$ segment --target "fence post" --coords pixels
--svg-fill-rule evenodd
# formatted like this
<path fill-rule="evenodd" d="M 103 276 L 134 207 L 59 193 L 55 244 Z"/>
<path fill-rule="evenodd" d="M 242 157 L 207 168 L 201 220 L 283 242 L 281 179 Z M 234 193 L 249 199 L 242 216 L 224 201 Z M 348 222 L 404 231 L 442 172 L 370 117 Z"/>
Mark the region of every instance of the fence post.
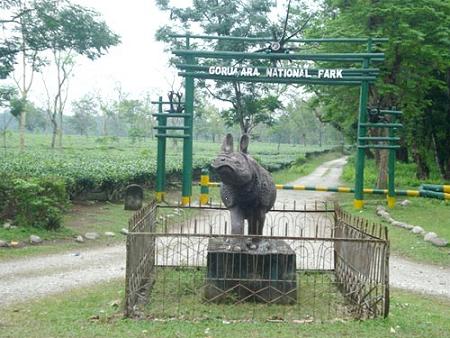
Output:
<path fill-rule="evenodd" d="M 202 170 L 200 182 L 201 187 L 200 188 L 200 207 L 201 205 L 205 205 L 208 203 L 209 199 L 209 170 L 206 168 L 202 169 Z"/>
<path fill-rule="evenodd" d="M 164 200 L 165 188 L 165 177 L 166 141 L 166 137 L 162 136 L 166 133 L 166 129 L 158 129 L 158 133 L 162 135 L 157 138 L 157 163 L 156 186 L 156 199 L 158 203 Z M 166 127 L 167 118 L 163 116 L 159 115 L 158 118 L 158 126 Z M 163 109 L 162 98 L 160 95 L 158 105 L 158 114 L 163 114 Z"/>
<path fill-rule="evenodd" d="M 185 114 L 187 115 L 184 119 L 184 125 L 186 128 L 184 132 L 183 145 L 183 169 L 182 190 L 181 205 L 188 205 L 191 203 L 192 189 L 192 173 L 193 151 L 193 137 L 194 91 L 194 76 L 186 76 L 185 81 Z M 195 62 L 194 58 L 188 55 L 185 59 L 185 64 L 191 64 Z M 186 49 L 190 49 L 190 45 L 189 34 L 186 38 Z"/>

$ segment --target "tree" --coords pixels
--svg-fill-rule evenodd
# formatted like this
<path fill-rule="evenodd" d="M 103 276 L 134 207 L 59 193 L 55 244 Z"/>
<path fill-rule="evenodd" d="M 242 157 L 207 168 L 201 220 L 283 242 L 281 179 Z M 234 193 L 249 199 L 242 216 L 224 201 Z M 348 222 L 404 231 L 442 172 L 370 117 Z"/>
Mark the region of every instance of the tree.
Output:
<path fill-rule="evenodd" d="M 89 132 L 96 129 L 96 117 L 98 113 L 98 108 L 96 99 L 90 95 L 86 95 L 78 100 L 72 103 L 72 109 L 73 115 L 69 120 L 72 127 L 78 134 L 88 136 Z"/>
<path fill-rule="evenodd" d="M 435 158 L 443 177 L 450 177 L 449 162 L 449 127 L 448 123 L 449 109 L 449 101 L 450 39 L 450 2 L 443 0 L 422 0 L 402 2 L 391 0 L 382 1 L 372 0 L 341 1 L 325 0 L 321 11 L 316 17 L 308 33 L 309 37 L 336 36 L 378 36 L 390 38 L 384 45 L 374 47 L 374 51 L 384 51 L 386 55 L 385 63 L 379 65 L 382 71 L 376 84 L 370 87 L 369 106 L 387 108 L 394 106 L 404 111 L 402 138 L 401 144 L 405 145 L 417 166 L 417 176 L 422 179 L 428 178 L 430 158 Z M 330 120 L 348 135 L 355 139 L 358 104 L 358 90 L 344 88 L 310 87 L 324 106 L 325 117 Z M 376 152 L 380 176 L 378 182 L 379 187 L 386 186 L 386 152 Z M 341 46 L 324 47 L 321 51 L 344 52 L 352 52 L 352 46 Z M 361 47 L 353 47 L 354 51 L 362 51 Z M 375 131 L 370 131 L 375 136 Z"/>
<path fill-rule="evenodd" d="M 171 18 L 175 24 L 175 29 L 187 31 L 193 26 L 200 27 L 206 34 L 222 36 L 271 36 L 273 25 L 269 20 L 269 15 L 276 4 L 270 0 L 236 1 L 217 0 L 213 1 L 202 0 L 193 2 L 193 5 L 184 8 L 172 6 L 168 0 L 157 0 L 156 2 L 160 9 L 171 13 Z M 260 123 L 272 124 L 271 113 L 281 105 L 269 92 L 268 87 L 260 84 L 232 82 L 216 82 L 212 84 L 199 81 L 199 87 L 203 87 L 209 95 L 216 99 L 229 103 L 231 108 L 224 111 L 223 117 L 228 124 L 238 124 L 243 134 L 247 127 L 251 130 Z M 253 48 L 239 42 L 217 40 L 207 43 L 210 49 L 219 50 L 248 51 Z M 157 34 L 157 39 L 169 42 L 168 35 L 174 32 L 173 25 L 160 28 Z M 264 113 L 259 114 L 256 107 L 264 107 Z M 222 61 L 224 65 L 233 65 L 233 61 Z M 171 41 L 173 46 L 179 43 Z"/>
<path fill-rule="evenodd" d="M 65 0 L 39 0 L 35 1 L 21 0 L 9 1 L 9 9 L 10 17 L 4 20 L 3 28 L 8 30 L 8 42 L 16 47 L 13 54 L 13 62 L 18 55 L 21 60 L 21 80 L 15 78 L 22 100 L 26 100 L 32 85 L 35 72 L 40 71 L 47 62 L 45 51 L 51 51 L 55 57 L 61 52 L 80 54 L 92 59 L 99 57 L 107 52 L 108 48 L 119 43 L 119 37 L 110 30 L 105 22 L 101 20 L 98 13 L 78 5 L 74 5 Z M 63 62 L 56 62 L 58 70 L 58 84 L 53 107 L 59 115 L 61 124 L 62 118 L 62 87 L 68 78 L 61 77 L 61 68 L 66 64 Z M 20 121 L 20 148 L 24 148 L 24 132 L 26 121 L 26 110 L 19 113 Z"/>
<path fill-rule="evenodd" d="M 17 92 L 16 88 L 9 86 L 1 86 L 0 89 L 0 108 L 4 107 L 9 109 L 11 113 L 11 102 L 17 99 Z M 12 121 L 15 115 L 11 114 L 7 120 L 5 120 L 2 126 L 1 133 L 3 139 L 3 143 L 5 151 L 6 151 L 6 139 L 8 128 Z M 4 114 L 4 118 L 6 119 L 7 114 Z"/>

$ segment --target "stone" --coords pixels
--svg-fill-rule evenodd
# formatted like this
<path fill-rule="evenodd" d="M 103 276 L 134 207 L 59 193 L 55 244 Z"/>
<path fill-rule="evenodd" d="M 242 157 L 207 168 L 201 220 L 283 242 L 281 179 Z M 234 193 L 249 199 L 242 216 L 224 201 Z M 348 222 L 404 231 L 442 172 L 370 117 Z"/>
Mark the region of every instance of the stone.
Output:
<path fill-rule="evenodd" d="M 220 190 L 222 200 L 229 211 L 231 216 L 231 234 L 244 234 L 244 220 L 248 221 L 248 235 L 262 235 L 266 214 L 274 205 L 276 198 L 276 188 L 273 180 L 269 172 L 256 162 L 248 153 L 249 138 L 247 134 L 242 135 L 240 142 L 239 151 L 234 151 L 233 146 L 233 138 L 231 134 L 227 134 L 224 140 L 221 148 L 221 152 L 214 160 L 211 167 L 216 171 L 222 182 Z"/>
<path fill-rule="evenodd" d="M 297 300 L 296 254 L 285 241 L 280 240 L 266 239 L 260 240 L 258 248 L 250 249 L 252 243 L 241 239 L 225 240 L 221 238 L 211 238 L 208 243 L 206 284 L 204 294 L 205 300 L 217 303 L 228 302 L 232 299 L 238 301 L 242 299 L 246 301 L 281 304 L 295 304 Z"/>
<path fill-rule="evenodd" d="M 398 227 L 402 227 L 403 229 L 403 223 L 398 221 L 395 221 L 391 222 L 392 225 Z"/>
<path fill-rule="evenodd" d="M 132 184 L 132 185 L 127 186 L 125 192 L 125 196 L 124 209 L 127 210 L 138 210 L 142 208 L 143 202 L 143 191 L 142 187 L 136 184 Z"/>
<path fill-rule="evenodd" d="M 16 241 L 11 241 L 9 245 L 14 248 L 18 247 L 20 243 Z"/>
<path fill-rule="evenodd" d="M 31 235 L 29 239 L 30 243 L 33 244 L 39 244 L 43 242 L 43 241 L 39 236 L 35 235 Z"/>
<path fill-rule="evenodd" d="M 84 243 L 84 239 L 83 236 L 79 235 L 75 238 L 76 243 L 77 242 L 80 243 Z"/>
<path fill-rule="evenodd" d="M 128 229 L 124 228 L 122 228 L 120 232 L 120 233 L 124 235 L 128 235 L 129 231 Z"/>
<path fill-rule="evenodd" d="M 430 241 L 433 245 L 440 247 L 444 247 L 448 245 L 448 241 L 444 239 L 436 237 L 437 238 L 431 238 Z"/>
<path fill-rule="evenodd" d="M 11 229 L 11 223 L 9 222 L 5 222 L 3 225 L 3 229 L 7 230 Z"/>
<path fill-rule="evenodd" d="M 114 237 L 115 235 L 115 233 L 113 232 L 106 232 L 103 234 L 107 237 Z"/>
<path fill-rule="evenodd" d="M 429 232 L 425 234 L 424 237 L 424 241 L 429 241 L 434 238 L 437 238 L 437 234 L 433 232 Z"/>
<path fill-rule="evenodd" d="M 408 200 L 406 199 L 401 202 L 400 203 L 401 206 L 405 207 L 411 204 L 412 203 Z"/>
<path fill-rule="evenodd" d="M 415 226 L 411 229 L 411 233 L 412 232 L 416 234 L 421 234 L 425 232 L 423 228 L 419 226 Z"/>
<path fill-rule="evenodd" d="M 414 228 L 414 226 L 407 223 L 404 223 L 402 221 L 400 226 L 405 229 L 410 230 Z"/>
<path fill-rule="evenodd" d="M 95 240 L 101 237 L 100 236 L 98 233 L 94 232 L 87 232 L 84 237 L 89 240 Z"/>
<path fill-rule="evenodd" d="M 8 247 L 9 245 L 7 241 L 1 240 L 0 241 L 0 247 Z"/>

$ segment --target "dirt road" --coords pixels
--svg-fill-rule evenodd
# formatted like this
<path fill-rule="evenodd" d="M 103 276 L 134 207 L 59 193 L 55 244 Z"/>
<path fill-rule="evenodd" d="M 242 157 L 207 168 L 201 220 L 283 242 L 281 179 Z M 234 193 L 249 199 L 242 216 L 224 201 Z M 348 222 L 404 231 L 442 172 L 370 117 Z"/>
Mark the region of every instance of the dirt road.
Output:
<path fill-rule="evenodd" d="M 112 247 L 82 250 L 78 252 L 72 252 L 0 262 L 0 307 L 6 305 L 55 293 L 60 293 L 70 289 L 124 277 L 125 273 L 125 245 L 117 245 Z M 450 267 L 431 266 L 412 262 L 399 257 L 391 257 L 390 264 L 390 280 L 391 286 L 411 290 L 450 297 Z M 311 174 L 291 183 L 293 184 L 335 186 L 339 184 L 339 178 L 346 160 L 342 158 L 327 162 L 320 166 Z M 278 192 L 277 203 L 281 203 L 296 201 L 301 202 L 314 200 L 323 200 L 330 197 L 333 193 L 292 191 L 287 190 Z"/>

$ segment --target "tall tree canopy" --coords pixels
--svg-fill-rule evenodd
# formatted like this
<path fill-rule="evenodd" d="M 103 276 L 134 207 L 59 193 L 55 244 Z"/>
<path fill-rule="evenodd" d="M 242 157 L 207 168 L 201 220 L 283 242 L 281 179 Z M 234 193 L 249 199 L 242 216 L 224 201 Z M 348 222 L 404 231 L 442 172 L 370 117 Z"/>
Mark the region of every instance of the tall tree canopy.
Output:
<path fill-rule="evenodd" d="M 91 59 L 95 59 L 106 53 L 111 46 L 117 45 L 120 41 L 119 36 L 112 32 L 97 12 L 71 3 L 66 0 L 8 0 L 2 3 L 0 23 L 5 34 L 0 44 L 0 75 L 5 76 L 11 73 L 16 62 L 20 60 L 21 77 L 15 79 L 20 92 L 21 100 L 25 102 L 32 85 L 35 71 L 40 71 L 48 61 L 45 51 L 61 51 L 83 55 Z M 26 110 L 19 113 L 21 138 L 20 143 L 22 149 L 24 146 L 24 132 L 26 121 Z"/>
<path fill-rule="evenodd" d="M 370 87 L 369 105 L 386 108 L 396 106 L 404 111 L 403 122 L 405 127 L 402 133 L 403 159 L 410 157 L 417 163 L 417 176 L 423 179 L 427 178 L 431 161 L 436 160 L 444 179 L 450 179 L 450 51 L 450 2 L 446 0 L 424 0 L 406 1 L 386 0 L 382 1 L 372 0 L 323 0 L 322 9 L 316 16 L 307 32 L 309 37 L 375 36 L 389 38 L 388 42 L 374 47 L 374 51 L 384 51 L 387 59 L 380 65 L 382 72 L 376 84 Z M 324 117 L 353 139 L 355 139 L 359 92 L 356 88 L 352 89 L 336 87 L 312 87 L 311 90 L 317 94 L 317 100 L 322 103 L 325 111 Z M 349 52 L 354 46 L 333 46 L 324 46 L 323 51 Z M 384 164 L 381 160 L 379 166 L 383 169 Z M 358 51 L 363 51 L 364 46 L 360 46 Z"/>
<path fill-rule="evenodd" d="M 200 29 L 206 34 L 221 36 L 272 36 L 274 25 L 269 19 L 270 14 L 276 4 L 271 0 L 233 1 L 221 0 L 202 0 L 194 1 L 191 7 L 180 7 L 172 6 L 169 0 L 155 0 L 161 10 L 170 12 L 171 18 L 175 25 L 160 27 L 156 37 L 160 40 L 169 41 L 174 45 L 178 43 L 167 39 L 170 33 L 184 33 L 193 29 Z M 209 83 L 199 82 L 199 87 L 203 87 L 208 94 L 216 99 L 229 103 L 231 108 L 223 111 L 223 116 L 228 124 L 233 123 L 239 125 L 242 133 L 247 129 L 251 130 L 260 123 L 272 124 L 273 120 L 272 113 L 282 105 L 277 98 L 270 93 L 267 86 L 253 83 L 223 82 L 216 82 L 213 86 Z M 214 50 L 221 50 L 246 51 L 258 48 L 241 42 L 214 40 L 205 43 L 205 46 L 196 45 L 196 47 L 207 47 Z M 227 61 L 222 61 L 222 65 L 227 65 Z M 234 65 L 232 61 L 228 61 L 228 65 Z M 257 107 L 263 107 L 260 111 Z"/>

